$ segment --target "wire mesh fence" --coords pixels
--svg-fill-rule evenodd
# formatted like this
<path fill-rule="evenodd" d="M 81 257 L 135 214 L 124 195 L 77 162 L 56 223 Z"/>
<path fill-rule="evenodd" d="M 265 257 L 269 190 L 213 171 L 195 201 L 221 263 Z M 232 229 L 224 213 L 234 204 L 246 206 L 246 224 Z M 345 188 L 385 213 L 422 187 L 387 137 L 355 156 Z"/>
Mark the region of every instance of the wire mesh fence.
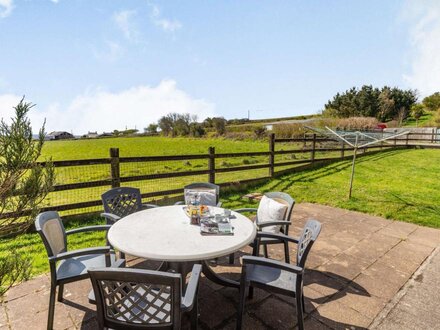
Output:
<path fill-rule="evenodd" d="M 102 211 L 100 195 L 112 187 L 127 186 L 139 188 L 145 202 L 160 202 L 165 205 L 169 199 L 175 198 L 182 194 L 185 185 L 195 182 L 210 182 L 223 185 L 240 183 L 245 181 L 265 179 L 321 161 L 337 160 L 353 155 L 353 149 L 335 139 L 309 134 L 300 138 L 282 139 L 276 139 L 274 135 L 270 136 L 267 151 L 226 153 L 216 153 L 212 147 L 205 153 L 189 155 L 131 157 L 120 157 L 118 150 L 112 150 L 110 158 L 54 162 L 56 178 L 56 184 L 53 191 L 46 197 L 41 206 L 42 210 L 57 210 L 63 215 L 72 215 Z M 406 139 L 362 149 L 360 153 L 396 147 L 411 146 L 412 138 L 410 134 Z M 437 141 L 437 137 L 427 136 L 426 140 Z"/>

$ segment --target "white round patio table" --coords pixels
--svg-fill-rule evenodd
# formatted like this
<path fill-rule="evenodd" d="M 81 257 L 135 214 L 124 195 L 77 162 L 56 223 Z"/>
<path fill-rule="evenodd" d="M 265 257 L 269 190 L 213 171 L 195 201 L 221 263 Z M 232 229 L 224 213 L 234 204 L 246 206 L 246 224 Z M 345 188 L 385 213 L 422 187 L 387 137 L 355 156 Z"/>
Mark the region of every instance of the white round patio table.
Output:
<path fill-rule="evenodd" d="M 231 211 L 231 223 L 234 229 L 234 235 L 201 235 L 199 226 L 190 224 L 190 218 L 186 215 L 183 205 L 153 208 L 137 212 L 127 216 L 116 222 L 110 229 L 108 233 L 108 240 L 115 248 L 127 254 L 148 259 L 178 263 L 187 265 L 196 262 L 202 263 L 204 275 L 213 281 L 223 285 L 238 287 L 238 282 L 218 277 L 205 261 L 228 255 L 248 245 L 256 238 L 256 225 L 246 217 L 236 212 Z M 209 207 L 216 214 L 223 214 L 223 208 Z"/>

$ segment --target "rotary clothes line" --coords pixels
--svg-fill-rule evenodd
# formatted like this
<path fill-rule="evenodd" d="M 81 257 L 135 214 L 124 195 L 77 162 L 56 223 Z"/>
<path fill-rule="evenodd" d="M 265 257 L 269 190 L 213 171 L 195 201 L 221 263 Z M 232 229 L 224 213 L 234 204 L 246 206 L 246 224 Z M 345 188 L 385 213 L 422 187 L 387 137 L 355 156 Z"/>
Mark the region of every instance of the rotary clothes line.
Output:
<path fill-rule="evenodd" d="M 325 129 L 319 129 L 311 127 L 306 127 L 321 134 L 326 135 L 331 137 L 335 137 L 340 140 L 352 147 L 354 152 L 353 155 L 351 173 L 349 187 L 348 200 L 352 197 L 353 182 L 354 178 L 357 152 L 359 148 L 365 148 L 365 147 L 383 142 L 389 143 L 391 139 L 394 139 L 400 136 L 407 135 L 411 131 L 406 131 L 398 133 L 378 132 L 344 131 L 337 131 L 330 128 L 326 126 Z"/>

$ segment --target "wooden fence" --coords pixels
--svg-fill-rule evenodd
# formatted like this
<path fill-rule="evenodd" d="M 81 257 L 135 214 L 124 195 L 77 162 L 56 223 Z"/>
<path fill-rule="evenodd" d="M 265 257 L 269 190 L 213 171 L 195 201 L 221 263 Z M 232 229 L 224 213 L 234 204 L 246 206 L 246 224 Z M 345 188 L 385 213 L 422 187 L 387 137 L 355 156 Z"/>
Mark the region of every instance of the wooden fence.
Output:
<path fill-rule="evenodd" d="M 146 182 L 152 180 L 171 179 L 175 182 L 179 178 L 186 177 L 190 179 L 196 176 L 202 181 L 206 181 L 224 186 L 247 183 L 257 180 L 269 179 L 281 174 L 287 173 L 319 162 L 327 162 L 343 159 L 352 155 L 352 148 L 335 139 L 319 136 L 315 134 L 297 138 L 276 138 L 272 133 L 269 137 L 268 151 L 229 153 L 216 153 L 215 147 L 210 147 L 206 154 L 198 154 L 163 156 L 125 157 L 121 157 L 117 148 L 110 149 L 109 158 L 57 161 L 53 162 L 55 169 L 64 169 L 66 173 L 90 166 L 103 166 L 107 168 L 105 178 L 80 182 L 59 183 L 55 185 L 52 194 L 60 192 L 77 192 L 77 199 L 81 199 L 81 189 L 100 187 L 106 190 L 114 187 L 129 186 L 133 183 Z M 193 161 L 196 160 L 203 160 L 207 162 L 206 168 L 197 170 L 167 171 L 137 175 L 121 175 L 121 166 L 132 164 L 136 165 L 152 163 L 158 164 L 171 161 Z M 365 153 L 371 151 L 394 148 L 408 148 L 416 146 L 437 147 L 440 140 L 436 134 L 422 133 L 413 133 L 418 136 L 426 136 L 426 139 L 412 138 L 411 133 L 406 136 L 396 138 L 390 143 L 370 146 L 361 150 Z M 89 213 L 91 207 L 95 212 L 99 210 L 101 205 L 100 194 L 96 193 L 91 200 L 59 203 L 48 201 L 41 211 L 49 210 L 66 211 L 70 214 Z M 166 184 L 158 184 L 166 188 L 142 193 L 142 198 L 146 199 L 159 198 L 181 194 L 183 185 L 172 189 Z M 236 166 L 218 166 L 216 160 L 230 159 L 252 157 L 261 159 L 257 164 L 242 165 Z M 247 173 L 253 170 L 261 170 L 255 178 L 240 174 L 240 178 L 232 181 L 218 182 L 217 175 L 234 172 Z M 11 217 L 12 213 L 4 213 L 1 218 Z M 284 154 L 288 155 L 290 159 L 282 158 Z M 292 146 L 298 148 L 292 150 Z M 70 200 L 68 195 L 66 199 Z"/>

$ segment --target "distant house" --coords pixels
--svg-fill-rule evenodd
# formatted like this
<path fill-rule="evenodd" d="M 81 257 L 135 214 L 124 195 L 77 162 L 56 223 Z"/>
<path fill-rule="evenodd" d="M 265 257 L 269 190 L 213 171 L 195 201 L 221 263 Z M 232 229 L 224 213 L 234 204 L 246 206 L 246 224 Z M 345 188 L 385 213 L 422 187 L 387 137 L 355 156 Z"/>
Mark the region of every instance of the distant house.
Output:
<path fill-rule="evenodd" d="M 87 133 L 86 138 L 97 138 L 99 136 L 97 132 L 97 131 L 93 132 L 88 132 L 88 135 Z"/>
<path fill-rule="evenodd" d="M 104 132 L 100 135 L 98 136 L 103 137 L 109 137 L 113 136 L 113 133 L 111 132 Z"/>
<path fill-rule="evenodd" d="M 47 133 L 46 139 L 49 140 L 56 140 L 69 139 L 73 139 L 74 137 L 72 134 L 64 131 L 54 131 L 48 134 Z"/>

